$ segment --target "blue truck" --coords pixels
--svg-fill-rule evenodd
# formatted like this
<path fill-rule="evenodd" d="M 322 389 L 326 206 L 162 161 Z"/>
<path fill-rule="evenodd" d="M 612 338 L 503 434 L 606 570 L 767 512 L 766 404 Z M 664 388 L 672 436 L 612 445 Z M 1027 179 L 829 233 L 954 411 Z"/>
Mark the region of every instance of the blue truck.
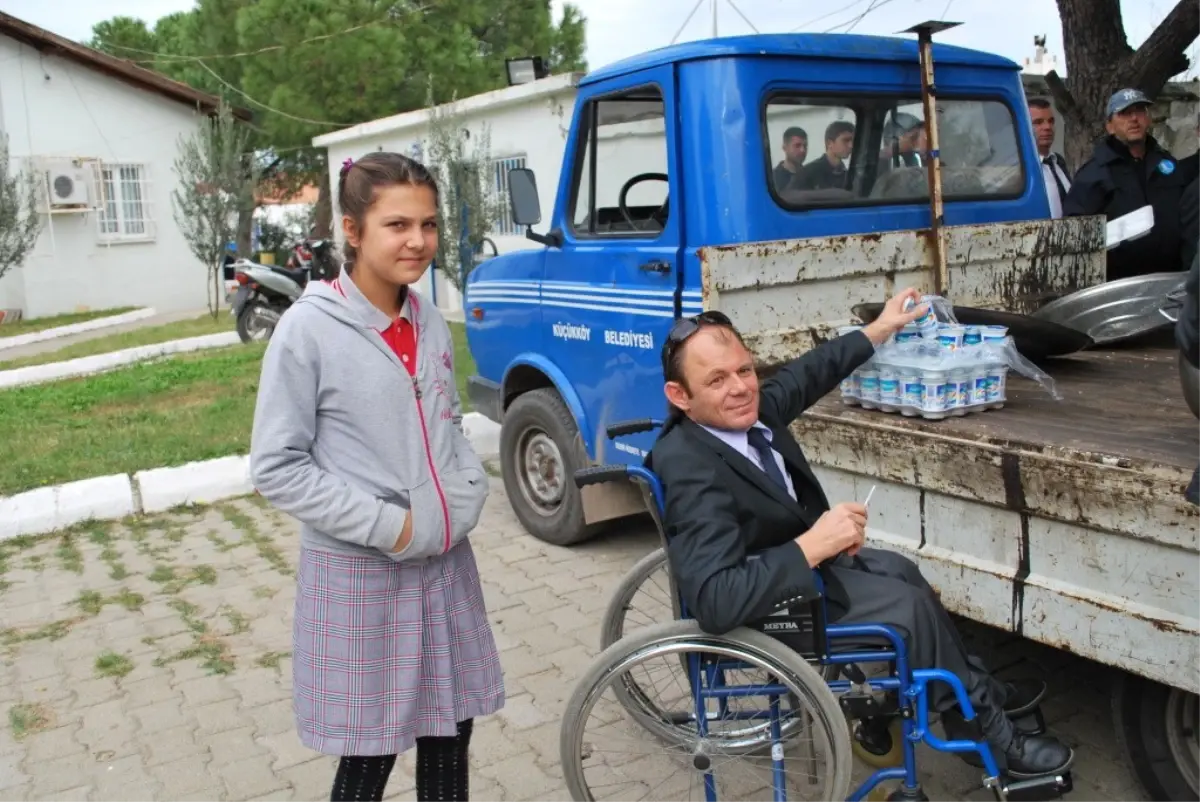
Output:
<path fill-rule="evenodd" d="M 855 305 L 880 301 L 906 285 L 940 293 L 962 306 L 1028 315 L 1048 300 L 1104 281 L 1105 228 L 1103 218 L 1051 219 L 1017 64 L 993 54 L 896 38 L 798 34 L 723 38 L 664 48 L 609 65 L 580 79 L 553 209 L 544 228 L 535 180 L 527 169 L 509 173 L 514 218 L 541 247 L 492 257 L 469 274 L 465 295 L 466 332 L 478 372 L 468 384 L 473 407 L 501 425 L 501 470 L 510 505 L 531 535 L 560 546 L 579 543 L 643 508 L 641 496 L 623 485 L 574 486 L 573 471 L 597 462 L 641 462 L 654 435 L 635 436 L 614 447 L 602 433 L 612 423 L 664 414 L 660 346 L 675 319 L 718 307 L 740 326 L 763 371 L 795 357 L 854 321 Z M 1196 799 L 1200 580 L 1197 513 L 1181 496 L 1196 461 L 1197 429 L 1180 396 L 1173 351 L 1131 347 L 1117 352 L 1085 351 L 1050 368 L 1064 399 L 1055 402 L 1036 387 L 1013 381 L 1006 409 L 939 421 L 884 415 L 825 398 L 792 425 L 831 498 L 860 499 L 875 484 L 870 538 L 916 559 L 951 611 L 1120 669 L 1113 705 L 1118 732 L 1153 799 Z M 926 139 L 934 140 L 941 178 L 933 178 Z"/>

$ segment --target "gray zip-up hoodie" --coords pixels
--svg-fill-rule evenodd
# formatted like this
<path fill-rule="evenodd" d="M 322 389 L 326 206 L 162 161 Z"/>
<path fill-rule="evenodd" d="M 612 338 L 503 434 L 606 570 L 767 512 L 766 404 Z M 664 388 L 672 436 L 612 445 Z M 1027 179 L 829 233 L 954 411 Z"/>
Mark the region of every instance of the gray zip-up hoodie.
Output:
<path fill-rule="evenodd" d="M 488 482 L 481 462 L 462 431 L 460 403 L 454 378 L 453 345 L 448 326 L 435 307 L 410 290 L 403 314 L 414 325 L 418 366 L 414 380 L 381 335 L 393 322 L 364 297 L 344 270 L 332 283 L 310 282 L 301 298 L 281 318 L 264 356 L 253 428 L 250 459 L 252 484 L 271 504 L 301 521 L 303 547 L 347 553 L 386 556 L 399 561 L 423 560 L 447 552 L 475 527 L 488 494 Z M 412 541 L 402 552 L 392 553 L 410 509 L 412 513 Z"/>

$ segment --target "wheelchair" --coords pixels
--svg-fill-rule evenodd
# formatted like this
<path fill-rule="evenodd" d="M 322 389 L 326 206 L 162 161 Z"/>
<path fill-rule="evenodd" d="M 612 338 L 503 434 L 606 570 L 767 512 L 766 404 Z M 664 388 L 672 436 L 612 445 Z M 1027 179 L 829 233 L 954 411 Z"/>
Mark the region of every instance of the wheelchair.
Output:
<path fill-rule="evenodd" d="M 693 798 L 770 799 L 927 800 L 917 776 L 916 745 L 921 742 L 940 752 L 973 753 L 984 772 L 981 783 L 999 800 L 1043 800 L 1060 798 L 1072 789 L 1071 773 L 1016 779 L 1001 773 L 991 750 L 976 727 L 977 740 L 944 740 L 931 731 L 927 696 L 930 683 L 945 682 L 952 688 L 966 722 L 976 724 L 974 710 L 960 679 L 941 669 L 911 669 L 905 643 L 895 628 L 875 624 L 839 624 L 827 622 L 824 598 L 793 600 L 760 621 L 719 636 L 706 633 L 688 615 L 666 563 L 663 489 L 655 473 L 642 466 L 600 465 L 579 470 L 574 477 L 578 486 L 630 479 L 640 487 L 664 547 L 642 559 L 626 576 L 606 613 L 602 631 L 602 652 L 578 681 L 567 703 L 560 730 L 560 758 L 571 799 L 590 802 L 598 792 L 616 799 L 680 800 Z M 662 585 L 669 591 L 649 620 L 633 622 L 628 617 L 633 595 L 650 581 Z M 611 425 L 606 432 L 611 440 L 661 427 L 661 421 L 646 419 Z M 853 758 L 857 755 L 875 771 L 851 792 Z M 656 661 L 664 665 L 668 696 L 658 702 L 650 697 L 662 684 L 649 670 Z M 600 722 L 600 734 L 588 737 L 585 726 L 594 714 Z M 608 782 L 592 782 L 587 776 L 592 769 L 610 773 Z M 663 775 L 671 767 L 683 769 L 681 779 Z M 860 666 L 881 666 L 869 678 Z M 669 604 L 671 619 L 657 621 Z M 847 720 L 858 722 L 853 739 Z M 884 783 L 900 782 L 889 795 Z"/>

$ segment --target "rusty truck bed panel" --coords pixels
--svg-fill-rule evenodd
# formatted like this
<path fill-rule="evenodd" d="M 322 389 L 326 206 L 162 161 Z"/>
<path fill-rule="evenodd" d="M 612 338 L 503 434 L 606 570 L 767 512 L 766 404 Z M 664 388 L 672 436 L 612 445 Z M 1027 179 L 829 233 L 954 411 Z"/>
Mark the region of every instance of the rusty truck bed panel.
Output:
<path fill-rule="evenodd" d="M 1042 367 L 1053 378 L 1064 399 L 1056 401 L 1037 384 L 1019 377 L 1010 379 L 1008 390 L 1009 401 L 1003 409 L 938 421 L 867 411 L 843 405 L 838 395 L 830 395 L 813 408 L 813 413 L 852 421 L 861 420 L 905 430 L 974 441 L 1081 462 L 1094 462 L 1118 467 L 1179 468 L 1190 472 L 1196 467 L 1200 442 L 1197 423 L 1182 399 L 1175 351 L 1166 347 L 1082 352 L 1067 358 L 1047 360 Z"/>
<path fill-rule="evenodd" d="M 718 308 L 731 316 L 762 364 L 770 365 L 791 359 L 832 335 L 837 326 L 853 322 L 852 308 L 858 303 L 880 301 L 907 285 L 933 291 L 933 258 L 929 239 L 913 231 L 742 244 L 702 249 L 702 288 L 706 308 Z M 1050 298 L 1101 282 L 1105 275 L 1103 218 L 1075 218 L 947 228 L 948 296 L 958 305 L 1028 314 Z"/>

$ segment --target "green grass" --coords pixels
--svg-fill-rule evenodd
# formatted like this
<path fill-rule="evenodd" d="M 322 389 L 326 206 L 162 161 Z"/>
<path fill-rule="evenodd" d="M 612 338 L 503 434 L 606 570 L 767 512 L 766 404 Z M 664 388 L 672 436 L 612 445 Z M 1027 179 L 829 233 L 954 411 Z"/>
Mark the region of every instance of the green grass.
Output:
<path fill-rule="evenodd" d="M 161 343 L 173 340 L 218 333 L 234 330 L 235 325 L 227 310 L 222 310 L 216 319 L 207 314 L 191 319 L 163 325 L 141 328 L 100 337 L 73 344 L 66 347 L 21 358 L 0 362 L 0 371 L 84 357 L 136 347 Z"/>
<path fill-rule="evenodd" d="M 132 311 L 136 307 L 123 307 L 113 309 L 97 310 L 24 320 L 14 323 L 0 325 L 0 338 L 21 335 L 56 327 L 63 326 L 126 313 Z"/>
<path fill-rule="evenodd" d="M 104 374 L 0 391 L 0 443 L 4 443 L 6 458 L 0 462 L 0 497 L 48 485 L 96 476 L 131 472 L 248 452 L 263 346 L 257 343 L 173 357 L 165 360 L 141 363 Z M 464 325 L 450 323 L 455 343 L 455 364 L 460 395 L 466 409 L 466 378 L 476 371 L 466 345 Z M 65 543 L 58 556 L 64 564 L 74 562 L 72 544 Z"/>
<path fill-rule="evenodd" d="M 10 729 L 15 740 L 19 742 L 29 735 L 46 729 L 52 721 L 52 715 L 50 711 L 45 705 L 38 703 L 33 704 L 24 703 L 15 705 L 9 709 L 8 716 Z"/>

